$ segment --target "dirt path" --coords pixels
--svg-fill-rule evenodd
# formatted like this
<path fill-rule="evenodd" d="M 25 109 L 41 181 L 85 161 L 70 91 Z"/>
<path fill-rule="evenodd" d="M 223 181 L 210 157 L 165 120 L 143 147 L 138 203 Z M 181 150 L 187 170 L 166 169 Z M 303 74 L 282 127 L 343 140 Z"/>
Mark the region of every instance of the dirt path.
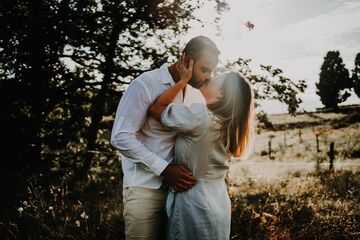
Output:
<path fill-rule="evenodd" d="M 234 181 L 242 180 L 250 178 L 254 180 L 264 180 L 279 179 L 288 176 L 289 173 L 299 174 L 301 175 L 311 171 L 315 170 L 316 166 L 316 162 L 290 161 L 292 162 L 276 161 L 263 161 L 245 160 L 243 161 L 233 161 L 230 166 L 229 175 L 230 179 Z M 353 170 L 360 169 L 360 158 L 358 159 L 352 159 L 337 161 L 334 162 L 334 169 L 348 169 Z M 329 163 L 321 163 L 320 166 L 323 169 L 329 169 Z"/>

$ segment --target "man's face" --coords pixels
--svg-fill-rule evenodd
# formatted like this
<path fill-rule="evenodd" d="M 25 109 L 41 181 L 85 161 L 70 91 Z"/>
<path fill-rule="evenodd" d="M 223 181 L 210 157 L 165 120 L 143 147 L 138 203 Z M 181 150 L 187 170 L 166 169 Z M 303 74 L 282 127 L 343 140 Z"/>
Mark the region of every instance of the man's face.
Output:
<path fill-rule="evenodd" d="M 205 84 L 211 80 L 212 76 L 218 62 L 218 56 L 207 52 L 205 49 L 195 61 L 194 61 L 192 78 L 189 80 L 189 84 L 193 87 L 198 89 Z"/>

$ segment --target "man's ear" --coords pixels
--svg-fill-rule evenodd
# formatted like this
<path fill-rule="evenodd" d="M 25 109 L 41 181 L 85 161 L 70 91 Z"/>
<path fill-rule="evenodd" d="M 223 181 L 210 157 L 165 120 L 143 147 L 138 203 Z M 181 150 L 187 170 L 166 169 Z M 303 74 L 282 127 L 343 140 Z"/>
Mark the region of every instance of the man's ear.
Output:
<path fill-rule="evenodd" d="M 185 55 L 185 67 L 188 68 L 189 66 L 190 60 L 193 59 L 190 55 Z"/>

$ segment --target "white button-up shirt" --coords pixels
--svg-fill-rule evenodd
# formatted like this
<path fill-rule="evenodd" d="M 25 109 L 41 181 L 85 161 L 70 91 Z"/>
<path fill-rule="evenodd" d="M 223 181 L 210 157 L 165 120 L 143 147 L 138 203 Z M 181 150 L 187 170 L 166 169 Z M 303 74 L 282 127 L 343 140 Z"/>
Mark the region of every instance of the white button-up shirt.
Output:
<path fill-rule="evenodd" d="M 173 147 L 176 135 L 152 117 L 148 115 L 148 109 L 158 96 L 175 84 L 173 79 L 168 70 L 167 64 L 163 64 L 159 69 L 143 73 L 132 81 L 122 97 L 118 106 L 114 123 L 111 135 L 111 144 L 119 150 L 122 156 L 122 167 L 124 176 L 123 181 L 123 187 L 138 186 L 157 189 L 161 186 L 162 177 L 160 175 L 165 168 L 174 159 Z M 189 105 L 200 102 L 205 104 L 205 101 L 199 90 L 187 85 L 184 97 L 182 91 L 176 96 L 173 102 Z"/>

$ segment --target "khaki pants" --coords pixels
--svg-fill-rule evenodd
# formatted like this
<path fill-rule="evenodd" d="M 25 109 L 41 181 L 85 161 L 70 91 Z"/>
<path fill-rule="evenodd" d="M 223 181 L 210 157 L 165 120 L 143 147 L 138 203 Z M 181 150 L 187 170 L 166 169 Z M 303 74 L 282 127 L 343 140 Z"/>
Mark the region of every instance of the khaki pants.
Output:
<path fill-rule="evenodd" d="M 167 219 L 165 209 L 166 193 L 162 188 L 158 189 L 153 189 L 141 187 L 130 187 L 123 190 L 124 217 L 125 223 L 125 231 L 126 239 L 129 240 L 135 239 L 158 240 L 165 239 L 166 231 L 166 221 Z"/>

